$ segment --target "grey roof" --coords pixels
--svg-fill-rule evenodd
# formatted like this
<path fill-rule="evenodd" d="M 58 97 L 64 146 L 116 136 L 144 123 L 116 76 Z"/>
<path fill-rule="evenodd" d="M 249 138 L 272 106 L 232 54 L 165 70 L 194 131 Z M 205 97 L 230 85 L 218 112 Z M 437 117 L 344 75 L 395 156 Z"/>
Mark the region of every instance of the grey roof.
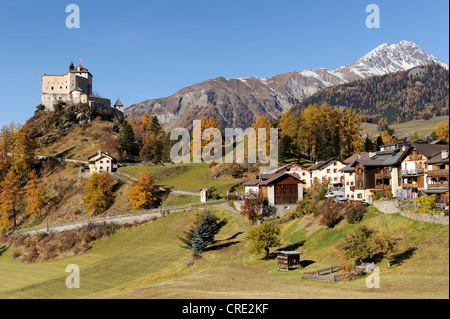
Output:
<path fill-rule="evenodd" d="M 449 157 L 447 157 L 443 159 L 442 157 L 442 153 L 441 152 L 430 158 L 427 162 L 426 160 L 425 164 L 437 165 L 435 164 L 449 164 Z M 447 147 L 447 152 L 448 150 L 448 145 Z"/>
<path fill-rule="evenodd" d="M 339 171 L 344 172 L 354 172 L 355 170 L 353 164 L 355 162 L 353 162 L 349 164 L 339 170 Z"/>
<path fill-rule="evenodd" d="M 311 171 L 315 170 L 320 169 L 324 166 L 335 160 L 336 161 L 340 162 L 344 164 L 347 164 L 337 158 L 333 157 L 335 158 L 330 158 L 326 160 L 318 162 L 318 163 L 313 165 L 309 167 L 308 168 L 309 171 Z"/>
<path fill-rule="evenodd" d="M 302 254 L 301 252 L 293 251 L 277 251 L 277 255 L 279 253 L 289 255 L 298 255 Z"/>
<path fill-rule="evenodd" d="M 399 149 L 388 151 L 381 152 L 377 152 L 374 156 L 370 157 L 366 157 L 355 160 L 363 165 L 363 166 L 376 167 L 393 166 L 401 163 L 401 162 L 408 152 L 409 148 L 404 151 L 399 148 Z"/>
<path fill-rule="evenodd" d="M 447 144 L 438 144 L 418 143 L 412 143 L 411 146 L 412 146 L 418 150 L 418 151 L 429 159 L 439 153 L 443 150 L 447 149 L 448 151 L 449 145 Z"/>
<path fill-rule="evenodd" d="M 124 106 L 120 99 L 121 98 L 118 98 L 114 106 Z"/>

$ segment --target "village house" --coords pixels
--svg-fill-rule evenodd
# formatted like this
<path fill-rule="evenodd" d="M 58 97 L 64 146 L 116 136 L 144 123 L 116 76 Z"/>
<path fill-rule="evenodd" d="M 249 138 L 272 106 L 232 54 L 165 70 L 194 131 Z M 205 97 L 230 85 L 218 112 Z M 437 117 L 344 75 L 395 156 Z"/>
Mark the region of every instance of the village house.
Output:
<path fill-rule="evenodd" d="M 377 152 L 369 152 L 369 156 L 359 158 L 341 170 L 344 174 L 354 174 L 354 188 L 350 187 L 349 197 L 354 196 L 354 200 L 364 200 L 368 202 L 372 202 L 377 192 L 384 192 L 384 195 L 396 197 L 398 190 L 401 190 L 400 167 L 402 161 L 405 155 L 405 151 L 400 148 L 393 150 L 388 150 Z M 348 176 L 347 180 L 352 180 Z"/>
<path fill-rule="evenodd" d="M 305 183 L 296 173 L 281 172 L 270 174 L 258 174 L 257 177 L 250 180 L 244 183 L 246 196 L 250 196 L 254 193 L 263 195 L 268 201 L 270 205 L 286 208 L 292 205 L 296 205 L 299 201 L 303 200 L 303 191 Z"/>
<path fill-rule="evenodd" d="M 332 158 L 319 162 L 307 168 L 311 172 L 311 176 L 312 182 L 316 181 L 323 182 L 328 181 L 330 191 L 344 193 L 345 178 L 344 173 L 340 171 L 340 170 L 347 165 L 342 161 L 336 158 Z"/>
<path fill-rule="evenodd" d="M 283 166 L 277 169 L 274 173 L 278 173 L 285 172 L 295 174 L 297 174 L 304 183 L 304 188 L 310 188 L 311 186 L 312 175 L 310 170 L 305 168 L 298 164 L 294 163 L 290 163 L 288 164 Z"/>
<path fill-rule="evenodd" d="M 355 168 L 350 165 L 353 163 L 358 159 L 369 156 L 369 152 L 359 152 L 354 154 L 350 157 L 343 161 L 347 165 L 339 170 L 343 173 L 344 173 L 344 196 L 349 200 L 355 200 L 356 196 L 355 195 L 355 188 L 356 180 L 355 176 L 354 169 Z"/>
<path fill-rule="evenodd" d="M 115 159 L 107 153 L 103 153 L 103 152 L 99 150 L 96 154 L 88 158 L 89 164 L 89 173 L 92 174 L 95 172 L 97 173 L 106 172 L 115 172 L 117 169 L 117 160 Z"/>
<path fill-rule="evenodd" d="M 436 194 L 440 197 L 447 202 L 449 201 L 449 149 L 447 144 L 447 148 L 443 150 L 425 162 L 426 172 L 425 178 L 427 187 L 425 191 L 426 194 Z"/>
<path fill-rule="evenodd" d="M 439 141 L 432 141 L 434 142 L 418 140 L 411 143 L 406 152 L 406 156 L 401 165 L 402 193 L 397 195 L 397 197 L 408 198 L 415 198 L 419 196 L 428 189 L 428 182 L 429 178 L 427 178 L 428 173 L 427 164 L 426 162 L 437 155 L 440 156 L 442 151 L 448 150 L 448 144 L 443 144 Z M 404 150 L 407 146 L 403 146 Z"/>

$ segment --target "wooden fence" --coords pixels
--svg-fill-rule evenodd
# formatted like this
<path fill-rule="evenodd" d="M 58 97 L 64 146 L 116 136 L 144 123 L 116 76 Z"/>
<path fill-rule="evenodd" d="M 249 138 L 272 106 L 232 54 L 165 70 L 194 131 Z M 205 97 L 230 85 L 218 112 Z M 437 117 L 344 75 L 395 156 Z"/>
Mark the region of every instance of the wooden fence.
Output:
<path fill-rule="evenodd" d="M 332 274 L 336 272 L 341 269 L 337 266 L 333 266 L 331 267 L 315 271 L 314 274 L 304 273 L 302 274 L 302 278 L 309 280 L 319 281 L 334 282 L 341 280 L 342 280 L 347 273 L 343 274 Z"/>

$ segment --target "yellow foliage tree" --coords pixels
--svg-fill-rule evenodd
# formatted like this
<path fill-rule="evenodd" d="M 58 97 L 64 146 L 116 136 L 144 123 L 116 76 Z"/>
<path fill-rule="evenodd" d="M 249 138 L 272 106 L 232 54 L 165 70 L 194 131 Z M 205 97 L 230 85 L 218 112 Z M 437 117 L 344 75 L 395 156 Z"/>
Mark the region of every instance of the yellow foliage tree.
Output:
<path fill-rule="evenodd" d="M 0 227 L 4 228 L 9 227 L 11 223 L 10 220 L 13 219 L 13 226 L 16 227 L 16 219 L 20 202 L 21 196 L 21 191 L 19 185 L 19 178 L 15 172 L 12 170 L 8 172 L 5 178 L 0 184 L 1 193 L 0 194 Z"/>
<path fill-rule="evenodd" d="M 259 129 L 265 129 L 266 133 L 266 155 L 270 155 L 270 129 L 274 127 L 273 126 L 271 122 L 263 115 L 257 117 L 252 125 L 252 127 L 255 131 L 256 135 L 256 144 L 258 147 L 259 143 L 259 132 L 258 134 Z"/>
<path fill-rule="evenodd" d="M 434 131 L 436 134 L 436 139 L 440 139 L 445 140 L 448 144 L 449 140 L 449 121 L 445 121 L 447 122 L 440 122 L 434 130 Z"/>
<path fill-rule="evenodd" d="M 26 198 L 27 204 L 25 211 L 26 214 L 30 216 L 36 216 L 40 215 L 42 210 L 45 205 L 46 201 L 45 191 L 42 184 L 39 179 L 34 169 L 30 174 L 28 183 L 25 188 L 25 192 L 24 193 Z"/>
<path fill-rule="evenodd" d="M 134 183 L 133 188 L 129 191 L 128 196 L 134 210 L 143 209 L 148 209 L 157 207 L 161 202 L 161 200 L 158 188 L 155 184 L 155 180 L 143 170 L 138 177 L 138 181 Z"/>
<path fill-rule="evenodd" d="M 99 214 L 105 212 L 111 205 L 113 201 L 113 194 L 114 180 L 109 174 L 105 172 L 101 172 L 100 174 L 94 172 L 87 181 L 87 185 L 85 189 L 85 195 L 83 198 L 83 202 L 85 203 L 87 212 L 92 212 L 95 214 Z"/>

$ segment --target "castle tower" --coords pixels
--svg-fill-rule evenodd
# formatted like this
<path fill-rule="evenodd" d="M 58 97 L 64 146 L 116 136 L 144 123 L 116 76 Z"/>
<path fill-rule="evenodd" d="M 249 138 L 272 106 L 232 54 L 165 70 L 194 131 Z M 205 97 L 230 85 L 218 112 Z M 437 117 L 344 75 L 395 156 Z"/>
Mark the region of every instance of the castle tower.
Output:
<path fill-rule="evenodd" d="M 74 69 L 74 65 L 72 61 L 69 67 L 69 71 L 73 71 Z"/>
<path fill-rule="evenodd" d="M 121 103 L 120 98 L 118 98 L 114 106 L 114 108 L 120 111 L 121 112 L 123 112 L 124 106 L 122 102 Z"/>

